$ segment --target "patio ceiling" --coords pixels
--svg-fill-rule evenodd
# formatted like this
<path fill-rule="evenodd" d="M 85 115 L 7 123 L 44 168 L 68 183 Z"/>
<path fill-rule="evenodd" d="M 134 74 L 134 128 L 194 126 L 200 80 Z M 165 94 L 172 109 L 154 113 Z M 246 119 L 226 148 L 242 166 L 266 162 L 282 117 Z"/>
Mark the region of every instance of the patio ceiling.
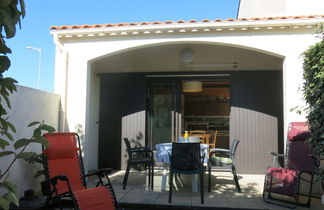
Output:
<path fill-rule="evenodd" d="M 166 72 L 189 71 L 217 71 L 236 70 L 240 71 L 247 70 L 282 70 L 283 59 L 263 52 L 256 51 L 249 49 L 245 49 L 233 46 L 223 45 L 192 43 L 184 43 L 180 44 L 168 44 L 152 46 L 137 49 L 133 49 L 105 57 L 92 63 L 92 69 L 98 72 Z M 192 49 L 193 59 L 188 63 L 181 61 L 180 56 L 181 51 L 186 48 Z"/>

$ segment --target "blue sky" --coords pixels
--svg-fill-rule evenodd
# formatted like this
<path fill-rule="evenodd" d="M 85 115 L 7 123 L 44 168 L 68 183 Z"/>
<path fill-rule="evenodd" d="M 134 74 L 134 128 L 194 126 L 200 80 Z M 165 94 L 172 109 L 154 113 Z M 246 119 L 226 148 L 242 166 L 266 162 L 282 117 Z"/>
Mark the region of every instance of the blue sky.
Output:
<path fill-rule="evenodd" d="M 49 28 L 52 26 L 94 24 L 140 22 L 165 21 L 170 20 L 174 21 L 183 20 L 187 21 L 193 19 L 199 21 L 205 19 L 218 19 L 236 18 L 239 4 L 239 0 L 95 0 L 91 1 L 81 0 L 25 0 L 27 13 L 25 17 L 22 21 L 22 29 L 18 29 L 15 37 L 7 41 L 8 46 L 14 51 L 9 56 L 12 63 L 9 71 L 4 74 L 15 79 L 22 85 L 37 89 L 39 53 L 34 50 L 29 50 L 25 48 L 28 46 L 42 48 L 40 87 L 41 90 L 52 92 L 54 88 L 54 76 L 55 48 Z"/>

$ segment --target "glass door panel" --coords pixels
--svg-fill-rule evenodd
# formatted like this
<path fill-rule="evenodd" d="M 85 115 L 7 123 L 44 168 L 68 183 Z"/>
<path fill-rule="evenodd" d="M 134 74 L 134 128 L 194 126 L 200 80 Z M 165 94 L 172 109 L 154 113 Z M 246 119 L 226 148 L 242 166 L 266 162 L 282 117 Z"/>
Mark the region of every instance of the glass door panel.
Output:
<path fill-rule="evenodd" d="M 179 134 L 179 130 L 181 127 L 179 123 L 182 120 L 179 120 L 179 115 L 181 118 L 181 114 L 179 114 L 179 95 L 178 97 L 179 83 L 176 81 L 161 81 L 151 79 L 153 80 L 148 81 L 148 98 L 147 103 L 148 101 L 147 129 L 148 143 L 154 148 L 156 144 L 160 143 L 164 143 L 171 142 L 175 140 Z"/>

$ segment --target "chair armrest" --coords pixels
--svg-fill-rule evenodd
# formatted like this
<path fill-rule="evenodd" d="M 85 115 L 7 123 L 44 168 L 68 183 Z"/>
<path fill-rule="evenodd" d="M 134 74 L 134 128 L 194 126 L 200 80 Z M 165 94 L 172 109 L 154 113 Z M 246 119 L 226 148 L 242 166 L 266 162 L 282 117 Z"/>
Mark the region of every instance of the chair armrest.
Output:
<path fill-rule="evenodd" d="M 85 175 L 84 175 L 83 179 L 84 178 L 96 175 L 98 179 L 97 184 L 96 182 L 96 187 L 101 186 L 107 186 L 111 188 L 112 188 L 112 186 L 110 180 L 108 176 L 108 174 L 112 172 L 112 169 L 110 168 L 101 168 L 103 169 L 99 169 L 93 172 L 89 173 Z M 103 178 L 106 178 L 106 180 L 105 182 Z"/>
<path fill-rule="evenodd" d="M 135 148 L 131 148 L 130 152 L 154 152 L 150 149 L 152 148 L 146 147 L 133 147 Z"/>
<path fill-rule="evenodd" d="M 151 155 L 149 155 L 152 159 L 153 157 L 153 150 L 152 152 L 151 148 L 147 147 L 135 147 L 137 148 L 133 148 L 129 151 L 130 155 L 138 153 L 138 154 L 140 153 L 144 154 L 142 153 L 146 154 L 148 153 Z"/>
<path fill-rule="evenodd" d="M 84 175 L 84 177 L 89 177 L 95 175 L 97 175 L 99 177 L 105 177 L 103 176 L 107 175 L 112 172 L 112 169 L 110 168 L 103 168 L 101 169 L 95 170 L 95 171 Z"/>
<path fill-rule="evenodd" d="M 282 154 L 275 152 L 267 152 L 273 156 L 273 160 L 272 167 L 282 167 L 279 161 L 279 158 L 284 158 L 284 160 L 287 156 L 286 154 Z"/>
<path fill-rule="evenodd" d="M 317 169 L 319 167 L 320 161 L 321 160 L 322 160 L 320 157 L 313 154 L 308 154 L 308 156 L 314 160 L 315 166 Z"/>
<path fill-rule="evenodd" d="M 231 154 L 230 150 L 228 149 L 219 148 L 215 148 L 210 150 L 210 154 L 217 153 L 226 153 Z"/>
<path fill-rule="evenodd" d="M 68 177 L 65 175 L 59 175 L 55 176 L 48 180 L 48 182 L 54 184 L 52 185 L 56 185 L 58 180 L 64 181 L 68 181 Z"/>
<path fill-rule="evenodd" d="M 276 157 L 284 157 L 287 155 L 283 154 L 282 154 L 274 152 L 267 152 L 270 154 Z"/>
<path fill-rule="evenodd" d="M 62 181 L 66 182 L 67 185 L 70 192 L 72 192 L 68 177 L 65 175 L 58 175 L 44 181 L 41 185 L 42 189 L 42 193 L 50 198 L 55 194 L 56 197 L 57 195 L 57 190 L 56 185 L 57 185 L 59 180 Z"/>

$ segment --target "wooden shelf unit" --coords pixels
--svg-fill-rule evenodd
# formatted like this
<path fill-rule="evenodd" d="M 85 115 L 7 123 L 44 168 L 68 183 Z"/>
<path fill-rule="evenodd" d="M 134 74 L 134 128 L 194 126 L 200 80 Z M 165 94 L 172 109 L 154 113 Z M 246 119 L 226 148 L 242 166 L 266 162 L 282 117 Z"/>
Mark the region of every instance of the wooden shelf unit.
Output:
<path fill-rule="evenodd" d="M 200 130 L 213 131 L 215 130 L 222 131 L 221 133 L 227 132 L 228 134 L 229 126 L 229 116 L 184 116 L 184 126 L 185 130 Z"/>

